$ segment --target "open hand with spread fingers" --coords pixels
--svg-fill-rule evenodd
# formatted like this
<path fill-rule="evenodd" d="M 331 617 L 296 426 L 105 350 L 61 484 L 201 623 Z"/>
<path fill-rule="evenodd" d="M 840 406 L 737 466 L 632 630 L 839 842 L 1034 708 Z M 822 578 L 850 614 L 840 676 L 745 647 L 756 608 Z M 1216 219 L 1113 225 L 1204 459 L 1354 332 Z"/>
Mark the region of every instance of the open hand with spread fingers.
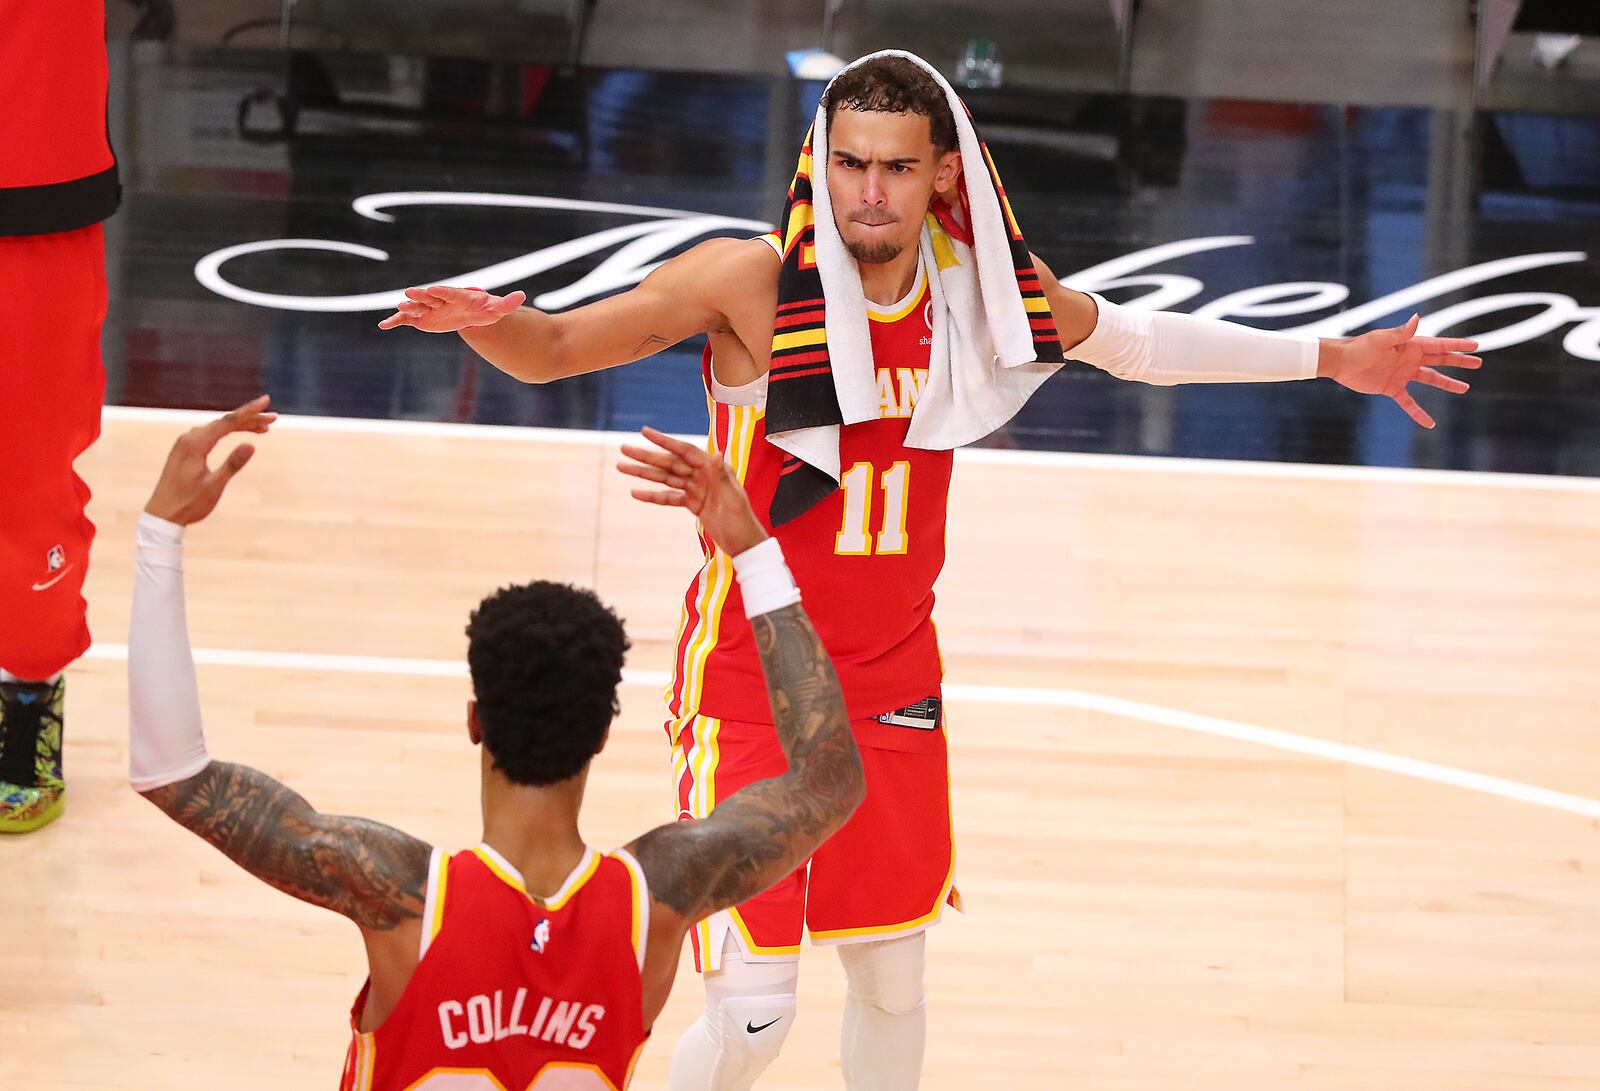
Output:
<path fill-rule="evenodd" d="M 472 327 L 491 325 L 520 308 L 527 297 L 523 291 L 515 291 L 503 296 L 497 296 L 479 289 L 442 286 L 430 286 L 405 289 L 406 301 L 399 304 L 396 313 L 380 322 L 378 328 L 386 330 L 407 325 L 428 333 L 449 333 Z"/>
<path fill-rule="evenodd" d="M 189 430 L 175 441 L 145 511 L 150 514 L 177 524 L 188 525 L 205 518 L 215 507 L 228 483 L 251 459 L 255 450 L 250 443 L 239 444 L 214 470 L 208 463 L 209 456 L 226 436 L 239 432 L 265 434 L 279 415 L 268 411 L 270 397 L 262 395 L 211 422 Z"/>
<path fill-rule="evenodd" d="M 634 487 L 630 493 L 635 499 L 660 505 L 684 507 L 698 517 L 708 537 L 726 554 L 734 557 L 769 537 L 752 510 L 744 490 L 725 460 L 695 445 L 674 438 L 647 426 L 641 433 L 654 447 L 624 445 L 621 450 L 627 459 L 618 463 L 619 471 L 664 487 L 656 489 Z"/>
<path fill-rule="evenodd" d="M 1394 400 L 1416 423 L 1428 429 L 1435 426 L 1434 418 L 1419 406 L 1406 388 L 1415 381 L 1454 394 L 1466 393 L 1470 384 L 1440 373 L 1439 367 L 1478 369 L 1483 365 L 1480 357 L 1467 354 L 1478 347 L 1476 340 L 1415 336 L 1421 318 L 1415 315 L 1403 326 L 1377 330 L 1355 337 L 1341 340 L 1325 339 L 1318 372 L 1359 393 L 1384 395 Z"/>

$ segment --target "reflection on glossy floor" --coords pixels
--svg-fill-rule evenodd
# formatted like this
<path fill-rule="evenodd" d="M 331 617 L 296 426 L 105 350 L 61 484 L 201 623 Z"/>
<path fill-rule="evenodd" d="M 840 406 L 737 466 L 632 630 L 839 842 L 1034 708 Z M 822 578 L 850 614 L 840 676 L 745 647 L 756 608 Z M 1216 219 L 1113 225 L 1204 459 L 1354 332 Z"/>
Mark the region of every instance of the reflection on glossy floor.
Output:
<path fill-rule="evenodd" d="M 1600 829 L 1594 725 L 1600 721 L 1600 491 L 1588 480 L 1390 474 L 995 452 L 961 457 L 938 617 L 949 663 L 960 876 L 969 911 L 937 927 L 930 943 L 931 1032 L 925 1088 L 1015 1087 L 1227 1091 L 1525 1091 L 1588 1088 L 1600 1081 Z M 198 649 L 264 652 L 257 664 L 200 667 L 212 751 L 272 770 L 326 809 L 369 814 L 450 846 L 476 840 L 476 759 L 463 739 L 462 627 L 468 608 L 496 584 L 542 575 L 593 584 L 627 619 L 636 644 L 621 723 L 592 780 L 584 828 L 596 845 L 610 845 L 671 814 L 657 681 L 695 551 L 682 514 L 635 505 L 610 467 L 613 440 L 478 428 L 284 424 L 208 522 L 190 534 L 190 626 Z M 253 882 L 137 799 L 125 785 L 123 666 L 133 522 L 178 423 L 118 413 L 84 463 L 100 534 L 89 590 L 100 648 L 71 673 L 67 761 L 73 796 L 60 824 L 0 847 L 8 888 L 0 1048 L 9 1082 L 40 1091 L 169 1087 L 300 1088 L 334 1084 L 363 955 L 353 928 Z M 764 1089 L 835 1087 L 841 975 L 827 951 L 806 952 L 799 1022 Z M 683 979 L 646 1052 L 636 1086 L 661 1088 L 673 1039 L 697 1009 L 697 984 Z M 1443 783 L 1453 769 L 1505 778 L 1470 789 Z M 1436 764 L 1389 773 L 1375 753 Z M 1336 761 L 1303 752 L 1321 742 L 1341 747 Z M 378 661 L 283 659 L 284 652 Z"/>
<path fill-rule="evenodd" d="M 374 328 L 405 285 L 441 281 L 528 292 L 544 308 L 561 309 L 618 289 L 659 261 L 710 235 L 759 233 L 778 211 L 820 86 L 766 78 L 505 65 L 373 55 L 140 48 L 115 52 L 112 123 L 130 197 L 106 229 L 113 301 L 106 334 L 111 401 L 131 405 L 227 407 L 265 387 L 286 410 L 330 415 L 597 428 L 702 427 L 697 344 L 690 342 L 642 364 L 531 389 L 485 366 L 456 338 Z M 1032 248 L 1073 285 L 1207 315 L 1340 336 L 1423 313 L 1425 332 L 1495 336 L 1471 398 L 1420 393 L 1441 427 L 1424 434 L 1392 406 L 1318 382 L 1271 387 L 1150 389 L 1074 364 L 1050 381 L 993 444 L 1034 449 L 1600 475 L 1600 276 L 1591 254 L 1600 244 L 1600 119 L 1440 112 L 1004 91 L 969 94 Z"/>

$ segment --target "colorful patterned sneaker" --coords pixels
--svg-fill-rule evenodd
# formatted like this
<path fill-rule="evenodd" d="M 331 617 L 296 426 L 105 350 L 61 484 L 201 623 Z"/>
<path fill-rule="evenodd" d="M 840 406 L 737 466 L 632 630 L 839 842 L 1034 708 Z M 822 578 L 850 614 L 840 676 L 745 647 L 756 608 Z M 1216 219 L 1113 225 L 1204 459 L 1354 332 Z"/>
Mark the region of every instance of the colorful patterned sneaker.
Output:
<path fill-rule="evenodd" d="M 64 677 L 52 683 L 0 682 L 0 834 L 29 832 L 54 821 L 64 810 L 65 790 L 62 775 L 62 744 Z"/>

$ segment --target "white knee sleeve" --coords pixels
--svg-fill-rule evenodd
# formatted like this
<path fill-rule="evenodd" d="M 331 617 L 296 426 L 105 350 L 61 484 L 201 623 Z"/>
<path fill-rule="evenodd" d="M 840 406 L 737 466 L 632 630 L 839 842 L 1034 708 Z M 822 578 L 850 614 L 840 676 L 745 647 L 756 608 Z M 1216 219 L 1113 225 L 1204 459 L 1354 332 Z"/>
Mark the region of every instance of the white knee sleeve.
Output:
<path fill-rule="evenodd" d="M 702 1015 L 680 1038 L 671 1061 L 669 1091 L 747 1091 L 778 1054 L 797 1013 L 798 962 L 747 963 L 731 938 L 724 945 L 721 970 L 705 975 L 706 1007 Z"/>
<path fill-rule="evenodd" d="M 924 1004 L 925 932 L 889 941 L 841 945 L 837 950 L 847 976 L 850 995 L 871 1006 L 890 1014 L 909 1014 Z"/>
<path fill-rule="evenodd" d="M 851 1091 L 915 1091 L 919 1084 L 926 1038 L 926 1012 L 923 982 L 925 959 L 925 932 L 899 939 L 839 946 L 839 953 L 849 981 L 841 1035 L 841 1060 L 846 1086 Z"/>

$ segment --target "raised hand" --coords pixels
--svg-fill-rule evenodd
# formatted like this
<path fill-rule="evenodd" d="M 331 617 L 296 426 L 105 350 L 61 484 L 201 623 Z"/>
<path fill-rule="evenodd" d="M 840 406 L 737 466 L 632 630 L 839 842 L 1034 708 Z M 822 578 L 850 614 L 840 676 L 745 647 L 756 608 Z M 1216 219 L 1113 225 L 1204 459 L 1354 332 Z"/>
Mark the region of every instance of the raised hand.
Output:
<path fill-rule="evenodd" d="M 515 311 L 524 303 L 526 296 L 523 291 L 515 291 L 504 296 L 496 296 L 480 289 L 432 286 L 405 289 L 407 301 L 398 305 L 397 312 L 379 323 L 379 328 L 386 330 L 407 325 L 428 333 L 451 333 L 467 328 L 491 325 Z"/>
<path fill-rule="evenodd" d="M 1415 336 L 1420 316 L 1414 315 L 1405 325 L 1375 331 L 1335 343 L 1334 367 L 1326 374 L 1356 392 L 1389 396 L 1419 425 L 1432 429 L 1436 421 L 1411 397 L 1407 384 L 1416 381 L 1457 395 L 1467 392 L 1469 384 L 1438 372 L 1439 367 L 1474 369 L 1482 367 L 1481 357 L 1466 354 L 1477 348 L 1476 340 Z"/>
<path fill-rule="evenodd" d="M 228 483 L 248 462 L 255 452 L 250 443 L 239 444 L 214 471 L 208 464 L 209 455 L 226 435 L 239 432 L 265 434 L 279 415 L 268 411 L 270 397 L 263 395 L 216 420 L 188 431 L 175 442 L 145 510 L 149 514 L 186 526 L 205 518 L 214 509 Z"/>
<path fill-rule="evenodd" d="M 661 489 L 633 488 L 630 493 L 635 499 L 660 505 L 684 507 L 698 517 L 708 537 L 725 553 L 732 557 L 759 543 L 768 536 L 752 510 L 745 492 L 725 460 L 700 448 L 646 426 L 641 433 L 655 448 L 625 445 L 621 448 L 627 459 L 618 463 L 620 472 L 666 487 Z"/>

